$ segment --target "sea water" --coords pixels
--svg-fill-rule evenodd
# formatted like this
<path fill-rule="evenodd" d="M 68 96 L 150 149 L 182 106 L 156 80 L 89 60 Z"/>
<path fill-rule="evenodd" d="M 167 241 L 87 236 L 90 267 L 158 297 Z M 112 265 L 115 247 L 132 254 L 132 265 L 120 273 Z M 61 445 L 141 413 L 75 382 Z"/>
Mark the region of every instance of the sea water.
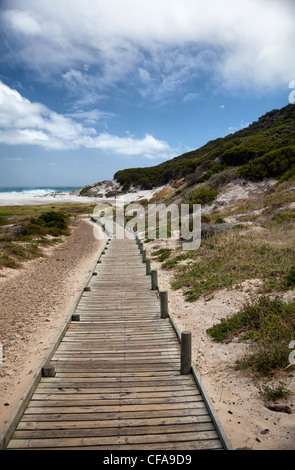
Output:
<path fill-rule="evenodd" d="M 83 186 L 79 187 L 59 186 L 61 187 L 0 187 L 0 206 L 15 205 L 21 205 L 42 204 L 64 202 L 82 202 L 89 201 L 90 199 L 72 194 L 73 191 L 81 188 Z"/>

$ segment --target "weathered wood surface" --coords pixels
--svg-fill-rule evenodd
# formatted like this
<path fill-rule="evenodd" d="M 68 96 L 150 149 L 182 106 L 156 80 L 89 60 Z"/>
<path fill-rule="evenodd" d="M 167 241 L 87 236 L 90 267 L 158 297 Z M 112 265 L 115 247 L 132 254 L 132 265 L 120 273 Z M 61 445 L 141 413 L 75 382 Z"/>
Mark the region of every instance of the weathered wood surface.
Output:
<path fill-rule="evenodd" d="M 192 375 L 180 375 L 180 344 L 169 318 L 161 319 L 158 292 L 151 289 L 151 277 L 146 274 L 146 269 L 134 240 L 129 239 L 119 240 L 113 238 L 97 266 L 96 273 L 88 285 L 91 290 L 84 292 L 75 311 L 80 315 L 80 321 L 72 321 L 63 339 L 51 360 L 56 370 L 56 377 L 42 377 L 8 445 L 7 449 L 114 449 L 132 450 L 149 449 L 223 449 L 224 445 Z"/>

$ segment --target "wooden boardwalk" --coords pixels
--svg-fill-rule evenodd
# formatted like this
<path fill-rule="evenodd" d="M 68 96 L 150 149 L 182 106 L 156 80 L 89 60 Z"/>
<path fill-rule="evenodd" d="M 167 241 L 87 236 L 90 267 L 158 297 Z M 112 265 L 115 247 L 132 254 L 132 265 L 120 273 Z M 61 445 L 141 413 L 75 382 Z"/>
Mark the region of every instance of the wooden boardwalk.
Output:
<path fill-rule="evenodd" d="M 63 338 L 50 361 L 55 367 L 55 377 L 42 377 L 28 403 L 7 445 L 7 449 L 65 449 L 128 450 L 155 449 L 161 450 L 228 449 L 224 433 L 212 418 L 212 413 L 197 386 L 192 373 L 185 375 L 180 375 L 180 343 L 169 318 L 160 318 L 160 305 L 157 291 L 151 289 L 151 277 L 147 275 L 137 245 L 133 239 L 127 238 L 120 240 L 113 238 L 99 261 L 88 286 L 92 290 L 84 292 L 74 312 L 80 316 L 80 321 L 71 321 Z"/>

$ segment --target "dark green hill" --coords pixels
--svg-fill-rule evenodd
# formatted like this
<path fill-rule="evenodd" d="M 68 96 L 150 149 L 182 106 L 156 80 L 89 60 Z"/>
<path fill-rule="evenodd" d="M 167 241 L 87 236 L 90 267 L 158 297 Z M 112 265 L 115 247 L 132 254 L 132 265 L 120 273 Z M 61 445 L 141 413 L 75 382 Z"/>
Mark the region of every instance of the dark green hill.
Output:
<path fill-rule="evenodd" d="M 255 181 L 259 181 L 266 177 L 276 177 L 285 180 L 295 175 L 295 106 L 290 104 L 281 109 L 268 112 L 246 128 L 222 138 L 210 141 L 202 147 L 179 156 L 155 166 L 143 168 L 131 168 L 115 172 L 114 178 L 127 190 L 130 185 L 138 186 L 142 189 L 149 189 L 166 184 L 170 181 L 185 177 L 188 184 L 194 184 L 206 181 L 214 174 L 231 167 L 236 167 L 238 176 Z"/>

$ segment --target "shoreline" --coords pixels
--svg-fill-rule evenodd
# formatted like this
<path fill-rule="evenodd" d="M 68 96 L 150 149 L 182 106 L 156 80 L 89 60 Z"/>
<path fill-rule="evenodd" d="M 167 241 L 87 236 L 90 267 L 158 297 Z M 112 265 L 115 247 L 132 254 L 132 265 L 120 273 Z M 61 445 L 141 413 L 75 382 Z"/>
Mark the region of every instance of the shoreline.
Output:
<path fill-rule="evenodd" d="M 73 228 L 70 236 L 65 238 L 62 244 L 44 249 L 44 257 L 28 261 L 19 269 L 10 271 L 7 277 L 0 277 L 0 300 L 2 308 L 0 314 L 0 339 L 3 349 L 3 362 L 0 366 L 0 435 L 4 432 L 8 422 L 18 406 L 20 401 L 30 384 L 34 375 L 57 338 L 60 331 L 69 315 L 78 296 L 89 276 L 103 246 L 103 240 L 97 240 L 93 234 L 93 224 L 88 220 L 80 219 Z"/>

